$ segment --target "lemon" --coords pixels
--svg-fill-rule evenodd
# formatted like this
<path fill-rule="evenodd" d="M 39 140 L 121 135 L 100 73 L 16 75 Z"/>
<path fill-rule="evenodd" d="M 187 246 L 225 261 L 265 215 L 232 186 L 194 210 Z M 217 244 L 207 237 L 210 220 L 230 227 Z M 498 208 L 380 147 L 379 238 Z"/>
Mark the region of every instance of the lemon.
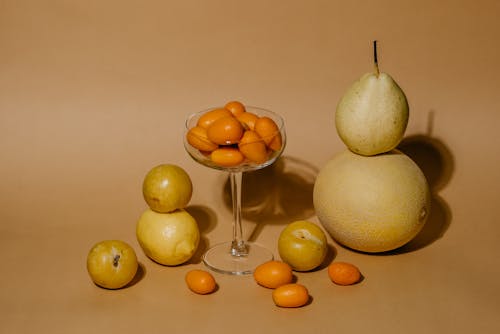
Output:
<path fill-rule="evenodd" d="M 193 256 L 197 249 L 200 237 L 199 229 L 196 221 L 188 212 L 182 209 L 167 213 L 159 213 L 147 208 L 141 216 L 136 227 L 136 235 L 139 243 L 145 254 L 154 261 L 164 265 L 172 266 L 181 264 L 187 261 Z"/>

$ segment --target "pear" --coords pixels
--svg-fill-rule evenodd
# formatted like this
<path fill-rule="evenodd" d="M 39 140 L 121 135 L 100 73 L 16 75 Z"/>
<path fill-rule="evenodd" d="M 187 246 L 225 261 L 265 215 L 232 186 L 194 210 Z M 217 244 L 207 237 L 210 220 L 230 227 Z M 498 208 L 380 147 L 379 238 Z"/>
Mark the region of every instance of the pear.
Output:
<path fill-rule="evenodd" d="M 374 45 L 374 55 L 375 71 L 371 73 L 366 73 L 348 89 L 341 99 L 336 109 L 335 120 L 337 132 L 346 146 L 355 153 L 366 156 L 370 156 L 391 151 L 400 143 L 407 126 L 409 115 L 409 106 L 404 92 L 389 74 L 380 72 L 378 66 L 375 40 Z"/>

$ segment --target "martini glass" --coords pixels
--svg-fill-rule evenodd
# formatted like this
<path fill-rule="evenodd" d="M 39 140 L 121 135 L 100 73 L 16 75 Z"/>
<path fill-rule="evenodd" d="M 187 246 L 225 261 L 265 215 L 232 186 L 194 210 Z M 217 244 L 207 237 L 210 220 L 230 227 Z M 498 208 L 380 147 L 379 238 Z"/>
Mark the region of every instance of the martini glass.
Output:
<path fill-rule="evenodd" d="M 266 248 L 256 243 L 245 240 L 243 236 L 241 206 L 242 175 L 245 172 L 253 171 L 264 168 L 274 163 L 283 151 L 286 142 L 284 121 L 279 115 L 271 111 L 256 107 L 246 106 L 246 111 L 254 114 L 260 117 L 269 117 L 275 122 L 279 130 L 274 135 L 281 136 L 282 143 L 278 151 L 270 151 L 267 160 L 261 163 L 255 163 L 247 160 L 236 166 L 227 167 L 218 165 L 211 160 L 208 153 L 200 151 L 189 144 L 186 139 L 187 131 L 196 125 L 200 117 L 205 113 L 216 108 L 207 109 L 193 114 L 188 117 L 186 121 L 186 127 L 184 137 L 184 146 L 186 150 L 193 159 L 199 163 L 207 167 L 223 171 L 229 174 L 231 188 L 233 217 L 232 226 L 233 228 L 231 240 L 215 245 L 207 250 L 203 256 L 203 262 L 211 269 L 218 272 L 234 275 L 240 275 L 251 274 L 256 267 L 262 263 L 273 259 L 273 253 Z"/>

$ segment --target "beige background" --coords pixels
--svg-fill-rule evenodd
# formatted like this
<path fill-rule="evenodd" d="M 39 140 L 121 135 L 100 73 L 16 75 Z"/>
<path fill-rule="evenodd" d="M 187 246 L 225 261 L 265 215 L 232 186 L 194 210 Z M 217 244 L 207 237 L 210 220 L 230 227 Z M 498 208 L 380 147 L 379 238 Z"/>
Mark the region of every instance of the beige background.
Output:
<path fill-rule="evenodd" d="M 0 0 L 0 220 L 0 333 L 202 333 L 221 332 L 250 333 L 439 333 L 498 333 L 500 304 L 499 273 L 500 229 L 498 223 L 499 151 L 500 3 L 496 1 L 389 1 L 222 1 L 123 1 Z M 202 267 L 199 254 L 188 264 L 173 268 L 157 265 L 144 256 L 135 238 L 135 222 L 146 206 L 141 195 L 142 179 L 148 170 L 159 163 L 176 163 L 192 176 L 194 192 L 189 211 L 198 219 L 203 235 L 200 253 L 209 245 L 228 239 L 231 230 L 225 174 L 197 165 L 182 148 L 183 119 L 190 113 L 234 99 L 274 110 L 285 117 L 289 139 L 283 159 L 272 168 L 245 178 L 245 233 L 276 252 L 277 237 L 286 223 L 302 218 L 318 223 L 312 204 L 313 178 L 330 157 L 344 149 L 332 122 L 337 101 L 351 82 L 372 68 L 372 39 L 378 39 L 380 67 L 395 78 L 409 97 L 411 116 L 403 149 L 421 165 L 434 189 L 433 208 L 428 225 L 412 244 L 388 255 L 369 255 L 351 251 L 330 240 L 332 251 L 329 259 L 357 263 L 366 279 L 351 288 L 332 285 L 324 267 L 312 273 L 297 273 L 298 281 L 308 287 L 313 301 L 302 309 L 279 309 L 272 304 L 271 291 L 257 286 L 251 277 L 232 277 L 215 274 L 220 288 L 214 295 L 200 296 L 189 293 L 183 281 L 186 270 Z M 136 250 L 144 272 L 129 288 L 116 291 L 103 290 L 92 284 L 85 269 L 86 253 L 95 242 L 113 238 L 129 242 Z M 258 215 L 248 212 L 256 203 L 264 203 Z M 260 182 L 262 189 L 248 186 Z"/>

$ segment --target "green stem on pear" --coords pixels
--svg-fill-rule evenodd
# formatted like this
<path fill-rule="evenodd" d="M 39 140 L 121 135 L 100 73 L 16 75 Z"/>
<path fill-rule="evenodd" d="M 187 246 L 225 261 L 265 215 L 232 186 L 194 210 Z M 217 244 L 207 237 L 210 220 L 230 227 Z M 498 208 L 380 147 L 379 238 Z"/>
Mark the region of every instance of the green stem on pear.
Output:
<path fill-rule="evenodd" d="M 375 39 L 373 42 L 374 57 L 375 73 L 377 77 L 378 77 L 380 73 L 378 64 L 377 51 L 377 42 Z"/>

